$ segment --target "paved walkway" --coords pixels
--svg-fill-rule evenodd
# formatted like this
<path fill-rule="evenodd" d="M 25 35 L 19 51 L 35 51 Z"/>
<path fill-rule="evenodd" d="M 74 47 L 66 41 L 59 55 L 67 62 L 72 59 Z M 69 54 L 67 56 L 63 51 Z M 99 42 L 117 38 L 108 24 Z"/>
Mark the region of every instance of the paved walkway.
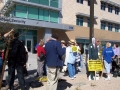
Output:
<path fill-rule="evenodd" d="M 104 77 L 100 78 L 100 80 L 96 81 L 88 81 L 88 80 L 85 73 L 86 73 L 85 66 L 84 66 L 82 70 L 80 71 L 82 72 L 78 72 L 77 76 L 76 74 L 77 77 L 73 80 L 72 80 L 67 76 L 69 75 L 65 76 L 64 76 L 63 72 L 60 76 L 67 81 L 62 81 L 58 83 L 58 89 L 56 90 L 120 90 L 119 85 L 120 87 L 120 77 L 114 78 L 111 74 L 111 79 L 110 81 L 106 81 L 105 82 Z M 27 86 L 28 89 L 31 90 L 46 90 L 46 82 L 43 82 L 44 86 L 38 88 L 34 88 L 34 89 L 30 87 L 29 86 L 28 84 L 35 79 L 37 65 L 36 54 L 29 54 L 29 66 L 28 68 L 29 72 L 29 76 L 27 77 L 25 77 L 26 82 Z M 4 80 L 7 75 L 7 71 L 5 73 Z M 17 81 L 19 80 L 15 80 L 15 84 Z M 5 68 L 7 69 L 7 67 Z M 17 88 L 16 90 L 18 90 Z"/>

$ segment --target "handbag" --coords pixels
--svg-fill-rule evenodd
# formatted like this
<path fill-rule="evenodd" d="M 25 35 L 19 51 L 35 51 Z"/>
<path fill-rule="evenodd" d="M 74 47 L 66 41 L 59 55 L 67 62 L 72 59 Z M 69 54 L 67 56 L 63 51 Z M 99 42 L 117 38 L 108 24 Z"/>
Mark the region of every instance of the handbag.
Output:
<path fill-rule="evenodd" d="M 45 56 L 42 52 L 39 57 L 40 61 L 44 61 L 45 60 Z"/>

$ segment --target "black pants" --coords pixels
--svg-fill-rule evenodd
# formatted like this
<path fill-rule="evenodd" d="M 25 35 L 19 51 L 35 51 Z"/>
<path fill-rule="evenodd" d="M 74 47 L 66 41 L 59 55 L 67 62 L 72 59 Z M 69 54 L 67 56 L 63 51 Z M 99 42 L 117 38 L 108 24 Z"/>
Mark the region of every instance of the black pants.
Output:
<path fill-rule="evenodd" d="M 23 71 L 23 66 L 18 66 L 16 67 L 17 71 L 17 74 L 19 82 L 21 89 L 21 90 L 25 90 L 25 83 Z M 12 85 L 13 87 L 15 76 L 15 66 L 10 65 L 12 66 L 8 67 L 8 82 L 10 90 L 11 90 Z"/>
<path fill-rule="evenodd" d="M 114 70 L 117 69 L 120 67 L 116 64 L 118 64 L 118 56 L 116 54 L 115 57 L 112 62 L 112 72 L 116 71 Z"/>

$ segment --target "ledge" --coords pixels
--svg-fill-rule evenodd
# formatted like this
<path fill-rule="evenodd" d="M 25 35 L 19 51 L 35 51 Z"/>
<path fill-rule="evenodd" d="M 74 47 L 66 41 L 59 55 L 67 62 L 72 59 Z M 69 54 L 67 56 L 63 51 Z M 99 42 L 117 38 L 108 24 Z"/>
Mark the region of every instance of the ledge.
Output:
<path fill-rule="evenodd" d="M 86 14 L 78 12 L 78 13 L 75 14 L 78 16 L 90 17 L 90 15 L 88 14 Z M 94 19 L 97 19 L 99 17 L 95 16 L 94 15 Z"/>
<path fill-rule="evenodd" d="M 103 18 L 102 17 L 101 21 L 104 21 L 112 23 L 119 24 L 120 26 L 120 22 L 118 22 L 111 20 Z"/>
<path fill-rule="evenodd" d="M 120 8 L 120 4 L 118 4 L 110 0 L 100 0 L 103 2 L 113 5 Z"/>

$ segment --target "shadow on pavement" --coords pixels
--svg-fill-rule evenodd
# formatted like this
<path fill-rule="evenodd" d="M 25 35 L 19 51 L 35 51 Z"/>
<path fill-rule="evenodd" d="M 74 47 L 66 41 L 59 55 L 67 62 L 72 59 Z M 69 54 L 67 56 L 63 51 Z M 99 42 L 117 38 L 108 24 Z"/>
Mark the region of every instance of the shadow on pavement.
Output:
<path fill-rule="evenodd" d="M 57 90 L 64 90 L 69 87 L 69 88 L 73 85 L 69 83 L 65 80 L 62 81 L 59 81 L 58 84 Z"/>

